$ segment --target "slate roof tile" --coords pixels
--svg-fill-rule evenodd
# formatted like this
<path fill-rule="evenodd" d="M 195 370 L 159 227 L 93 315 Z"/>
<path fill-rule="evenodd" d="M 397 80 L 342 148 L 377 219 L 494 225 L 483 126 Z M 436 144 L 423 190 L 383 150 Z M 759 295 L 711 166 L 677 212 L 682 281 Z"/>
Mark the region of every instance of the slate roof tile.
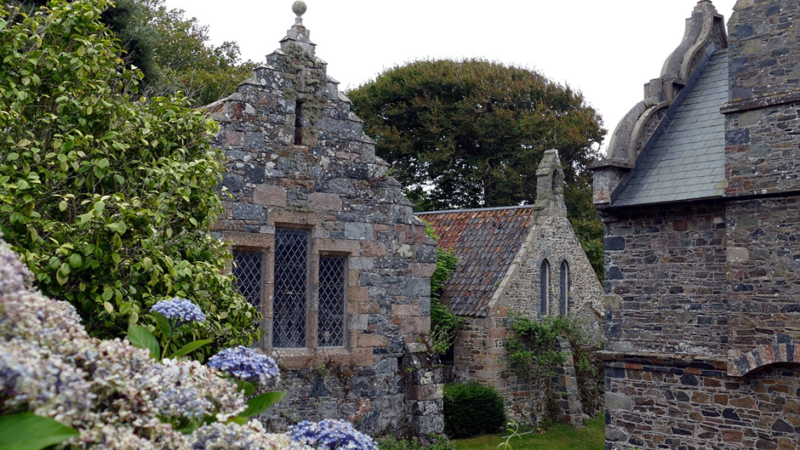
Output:
<path fill-rule="evenodd" d="M 627 183 L 612 203 L 617 206 L 720 197 L 724 191 L 724 161 L 724 117 L 719 109 L 727 102 L 728 66 L 727 49 L 716 51 L 698 80 L 678 106 L 663 132 L 639 160 Z"/>
<path fill-rule="evenodd" d="M 451 308 L 457 315 L 464 316 L 487 317 L 489 303 L 502 279 L 508 271 L 531 227 L 533 210 L 531 206 L 522 207 L 497 208 L 419 213 L 418 217 L 430 224 L 440 238 L 439 247 L 454 249 L 459 260 L 457 268 L 446 284 L 440 300 Z"/>

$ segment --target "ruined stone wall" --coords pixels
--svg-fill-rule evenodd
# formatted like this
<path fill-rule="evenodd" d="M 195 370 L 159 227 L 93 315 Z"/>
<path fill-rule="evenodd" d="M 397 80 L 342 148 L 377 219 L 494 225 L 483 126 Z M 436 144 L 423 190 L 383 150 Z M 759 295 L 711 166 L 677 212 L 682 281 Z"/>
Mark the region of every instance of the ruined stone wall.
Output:
<path fill-rule="evenodd" d="M 414 370 L 430 371 L 429 376 L 410 378 L 404 364 L 420 356 L 408 346 L 419 341 L 430 329 L 430 277 L 436 266 L 436 245 L 425 234 L 424 224 L 412 215 L 412 204 L 405 198 L 400 183 L 387 175 L 388 164 L 375 156 L 374 143 L 362 133 L 362 121 L 350 112 L 350 100 L 338 92 L 337 83 L 326 75 L 326 65 L 316 58 L 305 27 L 295 24 L 276 52 L 231 96 L 206 108 L 221 128 L 213 143 L 224 150 L 229 168 L 222 183 L 232 198 L 225 200 L 226 214 L 218 222 L 215 235 L 231 243 L 232 250 L 258 253 L 263 256 L 261 306 L 265 336 L 260 345 L 278 361 L 288 395 L 261 418 L 273 429 L 280 429 L 298 421 L 337 418 L 353 421 L 358 429 L 370 434 L 439 433 L 443 430 L 441 389 L 420 386 L 420 381 L 441 387 L 441 370 L 434 365 Z M 276 348 L 272 345 L 275 238 L 276 227 L 309 231 L 305 346 L 301 348 Z M 319 263 L 322 256 L 343 257 L 346 261 L 344 346 L 323 348 L 318 331 L 319 309 Z"/>
<path fill-rule="evenodd" d="M 607 217 L 605 245 L 606 291 L 612 295 L 607 304 L 605 332 L 608 350 L 623 352 L 685 353 L 703 355 L 725 355 L 728 348 L 728 336 L 726 286 L 725 212 L 724 205 L 696 204 L 640 208 L 618 212 L 613 218 Z"/>

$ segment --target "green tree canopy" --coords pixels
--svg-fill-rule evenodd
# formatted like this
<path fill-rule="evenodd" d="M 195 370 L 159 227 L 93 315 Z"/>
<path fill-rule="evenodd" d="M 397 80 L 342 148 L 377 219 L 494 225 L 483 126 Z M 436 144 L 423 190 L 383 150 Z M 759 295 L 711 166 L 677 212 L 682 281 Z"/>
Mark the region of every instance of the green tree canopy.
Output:
<path fill-rule="evenodd" d="M 36 276 L 39 288 L 48 296 L 68 299 L 77 309 L 91 334 L 101 337 L 120 336 L 131 322 L 153 327 L 156 322 L 149 309 L 156 302 L 171 296 L 186 297 L 200 306 L 208 318 L 202 326 L 173 341 L 178 347 L 195 339 L 215 339 L 208 352 L 237 343 L 249 344 L 258 338 L 258 312 L 239 295 L 229 276 L 223 275 L 231 258 L 225 245 L 210 236 L 209 227 L 223 208 L 215 189 L 222 162 L 222 154 L 209 143 L 218 126 L 201 112 L 192 109 L 185 99 L 157 97 L 136 102 L 127 92 L 139 79 L 138 73 L 125 68 L 119 47 L 100 18 L 108 3 L 104 0 L 54 0 L 45 8 L 26 18 L 11 8 L 0 8 L 0 126 L 0 230 Z"/>
<path fill-rule="evenodd" d="M 600 116 L 587 104 L 580 93 L 551 81 L 534 71 L 482 60 L 471 59 L 462 61 L 442 60 L 416 62 L 388 70 L 375 79 L 349 92 L 355 113 L 366 122 L 366 133 L 377 141 L 376 153 L 391 164 L 394 175 L 405 185 L 419 210 L 441 210 L 455 208 L 497 207 L 535 203 L 536 171 L 544 151 L 554 148 L 559 150 L 567 183 L 566 200 L 570 219 L 597 273 L 602 277 L 602 244 L 603 228 L 591 203 L 591 176 L 585 169 L 598 158 L 598 148 L 605 134 Z"/>
<path fill-rule="evenodd" d="M 220 99 L 234 91 L 238 83 L 246 78 L 255 66 L 251 61 L 242 62 L 237 42 L 227 41 L 218 46 L 211 45 L 207 26 L 199 24 L 196 18 L 186 18 L 184 10 L 167 8 L 162 0 L 115 0 L 107 3 L 100 19 L 114 34 L 125 52 L 124 59 L 130 67 L 135 67 L 143 73 L 141 94 L 148 96 L 168 96 L 181 92 L 196 105 L 204 105 Z M 4 5 L 20 6 L 27 14 L 47 5 L 49 0 L 0 0 Z"/>

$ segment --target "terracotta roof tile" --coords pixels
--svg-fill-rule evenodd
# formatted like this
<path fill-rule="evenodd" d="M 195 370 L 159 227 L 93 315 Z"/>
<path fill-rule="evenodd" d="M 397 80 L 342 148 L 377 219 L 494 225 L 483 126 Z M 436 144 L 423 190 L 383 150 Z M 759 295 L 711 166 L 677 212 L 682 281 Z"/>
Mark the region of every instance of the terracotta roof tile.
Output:
<path fill-rule="evenodd" d="M 421 219 L 431 224 L 439 238 L 439 247 L 454 249 L 459 260 L 456 270 L 445 286 L 441 301 L 446 304 L 458 315 L 484 317 L 488 314 L 488 305 L 497 288 L 511 265 L 531 227 L 532 207 L 510 207 L 475 210 L 463 210 L 422 213 L 417 214 Z"/>

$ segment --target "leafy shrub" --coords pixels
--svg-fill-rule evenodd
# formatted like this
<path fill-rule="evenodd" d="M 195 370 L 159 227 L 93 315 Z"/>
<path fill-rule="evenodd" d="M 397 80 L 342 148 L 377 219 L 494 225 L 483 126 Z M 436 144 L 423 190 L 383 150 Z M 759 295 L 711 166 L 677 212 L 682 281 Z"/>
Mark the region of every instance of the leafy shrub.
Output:
<path fill-rule="evenodd" d="M 506 423 L 506 418 L 504 402 L 499 393 L 491 387 L 484 386 L 474 383 L 458 383 L 445 386 L 444 404 L 445 432 L 450 438 L 463 438 L 481 434 L 498 432 Z"/>
<path fill-rule="evenodd" d="M 34 414 L 54 420 L 77 431 L 77 436 L 65 436 L 67 449 L 103 448 L 110 450 L 204 449 L 217 450 L 240 448 L 255 450 L 274 450 L 279 449 L 312 450 L 293 434 L 267 434 L 258 420 L 249 420 L 258 412 L 248 413 L 254 405 L 247 401 L 234 380 L 223 378 L 224 373 L 194 361 L 167 359 L 158 362 L 152 359 L 148 350 L 135 348 L 127 341 L 93 339 L 80 324 L 80 320 L 73 306 L 66 302 L 51 300 L 31 288 L 33 275 L 0 238 L 0 417 L 18 421 Z M 334 427 L 327 424 L 304 424 L 305 430 L 313 426 L 326 441 L 310 443 L 321 447 L 339 435 L 352 450 L 375 450 L 374 440 L 337 421 Z M 236 355 L 224 358 L 246 364 L 251 357 L 238 351 Z M 234 377 L 240 371 L 235 367 L 221 367 Z M 0 443 L 8 436 L 8 429 L 0 431 Z"/>
<path fill-rule="evenodd" d="M 208 317 L 204 323 L 172 337 L 170 353 L 198 339 L 211 339 L 214 343 L 194 353 L 199 359 L 236 344 L 250 345 L 259 338 L 259 313 L 237 292 L 231 277 L 224 274 L 231 258 L 225 244 L 211 237 L 209 228 L 223 208 L 215 189 L 223 166 L 221 152 L 210 145 L 210 138 L 218 127 L 200 111 L 193 110 L 185 99 L 165 98 L 135 101 L 131 97 L 141 74 L 125 69 L 118 44 L 99 18 L 110 3 L 105 0 L 55 0 L 28 17 L 5 5 L 0 7 L 0 167 L 0 230 L 36 276 L 37 286 L 47 295 L 72 302 L 91 336 L 106 338 L 122 337 L 130 324 L 139 324 L 153 331 L 157 324 L 149 309 L 157 302 L 168 297 L 186 297 L 198 305 Z"/>

